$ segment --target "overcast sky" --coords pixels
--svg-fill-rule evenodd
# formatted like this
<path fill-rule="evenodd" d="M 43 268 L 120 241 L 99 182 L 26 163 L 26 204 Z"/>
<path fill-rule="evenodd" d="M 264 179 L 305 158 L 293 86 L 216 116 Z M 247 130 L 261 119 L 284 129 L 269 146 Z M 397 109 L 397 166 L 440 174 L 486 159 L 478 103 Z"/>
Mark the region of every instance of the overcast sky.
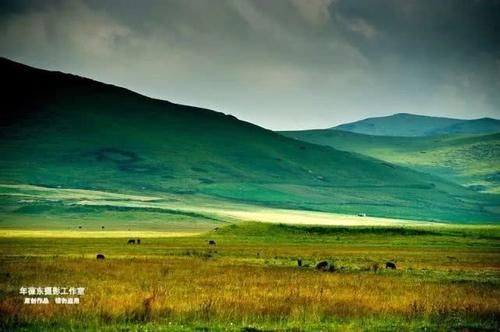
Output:
<path fill-rule="evenodd" d="M 146 1 L 129 0 L 11 1 L 1 0 L 0 5 L 0 55 L 32 66 L 69 72 L 126 87 L 146 95 L 179 103 L 203 107 L 232 114 L 239 118 L 272 129 L 323 128 L 368 117 L 402 112 L 463 118 L 493 117 L 500 118 L 500 0 L 245 0 L 157 0 Z"/>

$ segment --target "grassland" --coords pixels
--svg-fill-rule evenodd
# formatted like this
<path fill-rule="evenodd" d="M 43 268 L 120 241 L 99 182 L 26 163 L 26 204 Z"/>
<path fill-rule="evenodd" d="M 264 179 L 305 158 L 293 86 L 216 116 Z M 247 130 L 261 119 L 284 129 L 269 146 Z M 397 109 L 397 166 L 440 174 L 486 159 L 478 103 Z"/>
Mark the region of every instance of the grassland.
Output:
<path fill-rule="evenodd" d="M 311 143 L 289 138 L 217 112 L 154 100 L 117 87 L 66 74 L 43 71 L 0 59 L 0 67 L 8 82 L 0 126 L 0 331 L 35 330 L 49 331 L 90 330 L 240 331 L 479 330 L 500 330 L 500 198 L 491 184 L 498 178 L 498 135 L 426 139 L 380 138 L 366 141 L 364 136 L 343 132 L 353 140 L 341 140 L 343 146 L 335 150 L 329 136 Z M 25 305 L 18 289 L 32 286 L 83 287 L 87 288 L 80 305 Z M 336 266 L 333 272 L 318 272 L 313 266 L 324 259 Z M 389 259 L 397 264 L 396 270 L 382 268 Z M 142 244 L 128 244 L 128 239 L 140 239 Z M 105 254 L 107 259 L 96 261 L 96 254 Z M 490 182 L 479 183 L 487 175 Z M 296 266 L 300 258 L 304 266 Z"/>
<path fill-rule="evenodd" d="M 283 132 L 284 135 L 312 143 L 330 146 L 340 150 L 355 152 L 383 160 L 387 162 L 415 169 L 419 171 L 432 174 L 478 191 L 500 194 L 500 134 L 476 135 L 448 135 L 424 137 L 405 137 L 373 136 L 334 130 L 308 130 L 302 131 Z"/>
<path fill-rule="evenodd" d="M 496 226 L 464 226 L 330 227 L 253 223 L 240 223 L 225 226 L 197 236 L 169 238 L 144 238 L 140 245 L 126 245 L 127 238 L 0 237 L 0 306 L 1 328 L 5 330 L 103 330 L 228 331 L 291 330 L 295 331 L 424 330 L 497 330 L 500 326 L 500 229 Z M 69 286 L 78 285 L 87 289 L 80 306 L 24 305 L 18 292 L 21 286 Z M 316 262 L 325 259 L 335 264 L 337 272 L 318 272 L 313 267 Z M 388 260 L 395 260 L 397 270 L 372 270 L 375 263 L 382 265 Z M 94 255 L 99 252 L 106 255 L 106 261 L 96 261 Z M 298 258 L 311 267 L 297 267 Z M 208 238 L 217 241 L 216 247 L 207 245 Z"/>
<path fill-rule="evenodd" d="M 112 237 L 133 237 L 140 233 L 142 237 L 160 237 L 187 234 L 198 234 L 229 223 L 248 221 L 308 225 L 367 226 L 426 225 L 432 227 L 444 225 L 440 222 L 405 219 L 385 218 L 368 215 L 361 217 L 357 214 L 343 214 L 301 210 L 273 208 L 241 203 L 204 196 L 189 195 L 161 194 L 154 196 L 118 194 L 103 191 L 51 188 L 29 185 L 0 185 L 0 234 L 16 236 L 29 236 L 36 230 L 40 236 L 89 237 L 102 237 L 106 235 Z"/>
<path fill-rule="evenodd" d="M 0 67 L 7 83 L 3 111 L 0 115 L 0 184 L 35 185 L 40 187 L 107 192 L 168 199 L 169 194 L 186 201 L 204 198 L 275 208 L 354 214 L 364 212 L 371 216 L 469 223 L 495 222 L 499 220 L 500 197 L 481 194 L 434 176 L 365 156 L 288 138 L 271 131 L 218 112 L 151 99 L 121 88 L 66 74 L 44 71 L 0 59 Z M 47 204 L 38 208 L 54 211 L 57 207 Z M 16 206 L 13 199 L 0 205 Z"/>

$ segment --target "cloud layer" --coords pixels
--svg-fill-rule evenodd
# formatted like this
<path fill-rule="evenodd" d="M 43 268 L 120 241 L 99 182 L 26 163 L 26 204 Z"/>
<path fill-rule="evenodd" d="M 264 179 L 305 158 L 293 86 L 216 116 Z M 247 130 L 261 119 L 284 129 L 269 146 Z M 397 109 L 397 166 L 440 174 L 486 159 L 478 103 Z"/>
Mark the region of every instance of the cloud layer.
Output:
<path fill-rule="evenodd" d="M 3 1 L 0 5 L 0 55 L 38 67 L 65 71 L 124 86 L 147 95 L 176 102 L 219 110 L 272 129 L 321 128 L 366 117 L 404 112 L 465 118 L 500 117 L 500 1 L 480 0 L 402 0 L 361 1 L 357 0 L 228 0 L 210 1 L 176 0 L 162 1 L 109 0 L 31 1 Z"/>

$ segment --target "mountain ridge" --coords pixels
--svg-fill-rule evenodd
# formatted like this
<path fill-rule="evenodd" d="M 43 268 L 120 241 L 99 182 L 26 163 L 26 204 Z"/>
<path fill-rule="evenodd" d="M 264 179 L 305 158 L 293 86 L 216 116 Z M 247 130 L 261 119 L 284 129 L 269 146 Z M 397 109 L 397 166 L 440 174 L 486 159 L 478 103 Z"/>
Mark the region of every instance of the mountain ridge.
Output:
<path fill-rule="evenodd" d="M 407 137 L 428 136 L 448 134 L 484 134 L 500 132 L 500 120 L 492 118 L 486 117 L 468 120 L 445 117 L 438 117 L 405 113 L 397 113 L 392 115 L 386 116 L 368 118 L 353 122 L 339 125 L 328 129 L 340 130 L 369 135 L 384 136 L 396 136 Z"/>

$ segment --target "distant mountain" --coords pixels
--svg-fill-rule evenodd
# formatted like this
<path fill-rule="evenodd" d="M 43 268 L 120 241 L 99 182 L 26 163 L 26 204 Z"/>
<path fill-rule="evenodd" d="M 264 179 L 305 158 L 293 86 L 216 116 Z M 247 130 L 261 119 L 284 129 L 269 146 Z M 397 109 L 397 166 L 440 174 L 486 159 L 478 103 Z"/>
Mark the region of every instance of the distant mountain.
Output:
<path fill-rule="evenodd" d="M 473 120 L 466 120 L 438 117 L 424 116 L 404 113 L 401 113 L 389 116 L 369 118 L 362 120 L 337 126 L 332 129 L 370 135 L 385 136 L 405 136 L 409 137 L 416 136 L 424 136 L 450 134 L 484 134 L 500 132 L 500 120 L 489 118 L 484 118 Z"/>
<path fill-rule="evenodd" d="M 316 144 L 328 146 L 344 151 L 355 152 L 436 175 L 458 183 L 462 185 L 471 187 L 477 190 L 500 193 L 500 133 L 483 135 L 466 135 L 462 134 L 422 137 L 373 136 L 337 130 L 323 129 L 325 130 L 312 130 L 281 132 L 285 136 Z"/>
<path fill-rule="evenodd" d="M 159 196 L 170 193 L 187 200 L 191 197 L 212 199 L 217 204 L 227 200 L 277 207 L 349 213 L 365 212 L 369 215 L 468 222 L 499 220 L 500 214 L 488 207 L 500 205 L 492 198 L 437 178 L 373 158 L 295 140 L 221 113 L 149 98 L 121 88 L 72 75 L 36 69 L 0 58 L 3 91 L 0 118 L 0 183 L 27 184 L 49 187 L 88 189 L 125 193 L 135 193 Z M 25 204 L 22 199 L 5 201 L 0 189 L 0 212 L 16 213 Z"/>

